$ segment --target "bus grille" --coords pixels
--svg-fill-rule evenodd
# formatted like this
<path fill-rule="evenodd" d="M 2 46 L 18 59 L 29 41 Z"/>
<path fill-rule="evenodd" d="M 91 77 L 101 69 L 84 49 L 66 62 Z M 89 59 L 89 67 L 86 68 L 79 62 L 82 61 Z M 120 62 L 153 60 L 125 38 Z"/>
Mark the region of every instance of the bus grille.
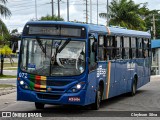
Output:
<path fill-rule="evenodd" d="M 70 83 L 70 81 L 57 81 L 51 80 L 47 80 L 47 86 L 64 86 Z"/>
<path fill-rule="evenodd" d="M 56 100 L 60 99 L 61 95 L 55 95 L 47 94 L 43 94 L 37 93 L 38 98 L 43 99 L 47 99 Z"/>

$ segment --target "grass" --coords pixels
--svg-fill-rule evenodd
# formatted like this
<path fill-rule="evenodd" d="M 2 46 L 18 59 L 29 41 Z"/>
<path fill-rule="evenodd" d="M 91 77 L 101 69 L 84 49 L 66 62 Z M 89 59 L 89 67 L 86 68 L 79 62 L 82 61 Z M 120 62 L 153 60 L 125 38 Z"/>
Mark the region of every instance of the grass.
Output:
<path fill-rule="evenodd" d="M 18 63 L 13 63 L 11 66 L 11 63 L 4 63 L 4 67 L 3 65 L 4 69 L 6 67 L 17 67 L 18 65 Z"/>
<path fill-rule="evenodd" d="M 2 70 L 17 70 L 17 68 L 5 68 Z"/>
<path fill-rule="evenodd" d="M 16 78 L 18 76 L 8 75 L 0 75 L 0 79 L 5 78 Z"/>
<path fill-rule="evenodd" d="M 14 85 L 4 84 L 0 84 L 0 88 L 4 88 L 11 87 L 16 87 Z"/>

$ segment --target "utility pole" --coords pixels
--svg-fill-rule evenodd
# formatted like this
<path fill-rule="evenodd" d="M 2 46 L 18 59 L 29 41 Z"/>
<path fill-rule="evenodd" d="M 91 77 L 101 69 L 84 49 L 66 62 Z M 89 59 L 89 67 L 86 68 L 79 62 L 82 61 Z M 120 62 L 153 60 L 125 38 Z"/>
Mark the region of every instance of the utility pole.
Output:
<path fill-rule="evenodd" d="M 153 13 L 153 39 L 156 39 L 156 34 L 155 21 L 155 15 Z"/>
<path fill-rule="evenodd" d="M 35 0 L 35 18 L 37 21 L 37 0 Z"/>
<path fill-rule="evenodd" d="M 86 0 L 86 23 L 88 23 L 88 1 Z"/>
<path fill-rule="evenodd" d="M 98 16 L 99 18 L 98 11 L 98 0 L 97 1 L 97 26 L 98 24 Z"/>
<path fill-rule="evenodd" d="M 57 0 L 58 4 L 58 18 L 60 18 L 60 0 Z"/>
<path fill-rule="evenodd" d="M 107 26 L 109 26 L 109 4 L 108 0 L 107 1 Z"/>
<path fill-rule="evenodd" d="M 54 15 L 54 1 L 53 0 L 51 1 L 52 13 L 52 19 Z"/>
<path fill-rule="evenodd" d="M 92 23 L 92 0 L 90 0 L 90 23 Z"/>
<path fill-rule="evenodd" d="M 67 20 L 69 23 L 69 0 L 67 0 Z"/>

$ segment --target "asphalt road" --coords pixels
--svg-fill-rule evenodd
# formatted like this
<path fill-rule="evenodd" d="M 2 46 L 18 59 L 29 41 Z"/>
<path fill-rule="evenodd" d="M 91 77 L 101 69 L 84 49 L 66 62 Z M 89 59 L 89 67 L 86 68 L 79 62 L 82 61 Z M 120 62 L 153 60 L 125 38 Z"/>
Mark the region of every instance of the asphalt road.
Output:
<path fill-rule="evenodd" d="M 107 119 L 103 117 L 96 117 L 92 118 L 91 116 L 99 116 L 99 112 L 101 114 L 108 114 L 103 111 L 114 111 L 115 111 L 115 115 L 114 119 L 113 117 L 108 117 L 107 120 L 119 120 L 123 119 L 116 116 L 117 112 L 116 111 L 122 111 L 123 114 L 127 113 L 127 111 L 153 111 L 153 113 L 156 111 L 160 111 L 160 78 L 159 76 L 151 79 L 151 82 L 144 86 L 140 88 L 135 96 L 131 97 L 127 94 L 121 95 L 102 102 L 101 107 L 98 111 L 93 111 L 88 108 L 83 107 L 65 106 L 46 105 L 44 110 L 36 110 L 33 103 L 32 102 L 16 101 L 16 93 L 12 93 L 7 95 L 1 96 L 0 97 L 0 111 L 12 111 L 31 112 L 37 112 L 44 113 L 45 111 L 45 115 L 51 115 L 53 120 L 54 115 L 56 118 L 54 119 L 68 120 L 70 116 L 72 119 L 77 119 L 77 120 L 81 119 L 82 116 L 84 120 L 85 119 L 103 119 Z M 159 120 L 159 118 L 154 117 L 133 117 L 129 118 L 124 116 L 123 120 L 151 120 Z M 52 119 L 48 117 L 44 118 L 39 118 L 42 119 Z M 114 112 L 112 113 L 114 116 Z"/>
<path fill-rule="evenodd" d="M 9 79 L 6 78 L 4 79 L 0 79 L 0 84 L 10 84 L 16 86 L 16 78 L 7 78 Z"/>
<path fill-rule="evenodd" d="M 2 78 L 4 79 L 0 79 L 0 84 L 7 84 L 16 85 L 16 78 Z M 4 70 L 3 73 L 5 75 L 15 75 L 16 77 L 17 73 L 17 70 Z"/>

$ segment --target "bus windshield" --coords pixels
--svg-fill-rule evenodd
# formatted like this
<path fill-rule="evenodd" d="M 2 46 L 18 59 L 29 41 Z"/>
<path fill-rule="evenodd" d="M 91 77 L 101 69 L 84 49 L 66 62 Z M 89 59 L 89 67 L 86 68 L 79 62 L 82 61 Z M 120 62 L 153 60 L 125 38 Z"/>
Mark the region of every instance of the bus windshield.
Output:
<path fill-rule="evenodd" d="M 70 76 L 79 75 L 83 73 L 85 69 L 85 42 L 83 41 L 76 41 L 68 39 L 69 40 L 65 40 L 45 39 L 38 39 L 26 38 L 22 40 L 22 47 L 21 58 L 20 67 L 22 71 L 27 72 L 33 74 L 47 76 Z"/>

